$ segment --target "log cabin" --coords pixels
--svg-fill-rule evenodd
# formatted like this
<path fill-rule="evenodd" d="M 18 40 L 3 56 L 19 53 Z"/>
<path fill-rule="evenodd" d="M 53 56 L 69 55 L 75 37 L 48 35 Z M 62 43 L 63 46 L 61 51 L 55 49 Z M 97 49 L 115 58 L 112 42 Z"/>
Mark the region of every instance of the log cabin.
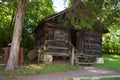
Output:
<path fill-rule="evenodd" d="M 90 64 L 95 61 L 97 57 L 101 57 L 102 55 L 102 34 L 109 32 L 103 28 L 102 30 L 97 27 L 97 25 L 90 29 L 85 28 L 77 29 L 70 23 L 71 24 L 66 24 L 66 20 L 68 22 L 70 22 L 69 18 L 67 18 L 67 14 L 74 9 L 70 9 L 65 10 L 53 15 L 48 17 L 41 21 L 35 29 L 34 31 L 35 43 L 35 49 L 38 50 L 40 49 L 41 51 L 44 50 L 44 56 L 47 55 L 51 55 L 52 57 L 57 56 L 69 57 L 71 61 L 72 64 Z"/>

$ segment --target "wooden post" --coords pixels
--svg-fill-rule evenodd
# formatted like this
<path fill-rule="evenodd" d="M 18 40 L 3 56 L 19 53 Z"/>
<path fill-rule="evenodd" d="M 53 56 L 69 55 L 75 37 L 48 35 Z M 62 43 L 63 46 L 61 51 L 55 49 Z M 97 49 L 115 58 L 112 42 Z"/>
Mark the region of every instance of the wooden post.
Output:
<path fill-rule="evenodd" d="M 71 64 L 74 65 L 74 55 L 75 57 L 74 50 L 74 46 L 72 49 L 71 61 Z"/>
<path fill-rule="evenodd" d="M 40 62 L 41 56 L 41 48 L 39 48 L 38 53 L 38 64 Z"/>
<path fill-rule="evenodd" d="M 9 50 L 7 46 L 4 50 L 4 59 L 5 65 L 7 63 L 9 56 Z"/>
<path fill-rule="evenodd" d="M 23 65 L 24 59 L 24 48 L 22 47 L 20 48 L 19 57 L 19 65 Z"/>

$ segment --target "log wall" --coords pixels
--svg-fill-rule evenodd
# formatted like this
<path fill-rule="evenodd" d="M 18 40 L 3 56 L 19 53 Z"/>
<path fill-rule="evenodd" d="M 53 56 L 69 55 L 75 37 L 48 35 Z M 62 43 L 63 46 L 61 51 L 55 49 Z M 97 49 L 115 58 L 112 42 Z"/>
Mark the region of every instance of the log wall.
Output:
<path fill-rule="evenodd" d="M 70 49 L 69 42 L 69 29 L 64 28 L 66 29 L 64 29 L 62 26 L 62 29 L 59 25 L 59 27 L 55 26 L 51 26 L 50 24 L 50 26 L 46 24 L 46 25 L 40 28 L 35 34 L 35 45 L 36 49 L 38 49 L 42 47 L 43 46 L 45 46 L 45 54 L 57 56 L 69 56 L 69 49 L 70 51 L 69 47 Z M 60 40 L 55 39 L 55 32 L 58 31 L 59 31 L 63 33 L 62 37 L 64 38 Z"/>
<path fill-rule="evenodd" d="M 35 48 L 38 49 L 43 45 L 44 45 L 46 37 L 45 39 L 45 29 L 46 28 L 42 27 L 35 33 Z"/>
<path fill-rule="evenodd" d="M 95 32 L 86 31 L 84 35 L 84 53 L 88 55 L 97 56 L 101 56 L 102 50 L 102 34 Z"/>
<path fill-rule="evenodd" d="M 46 25 L 42 27 L 40 27 L 42 28 L 38 30 L 35 35 L 35 40 L 36 40 L 35 44 L 37 49 L 38 49 L 42 46 L 44 45 L 45 47 L 45 54 L 51 54 L 55 56 L 69 56 L 71 52 L 71 47 L 69 43 L 70 43 L 71 40 L 71 42 L 74 46 L 76 49 L 76 53 L 80 54 L 81 53 L 85 54 L 89 56 L 101 56 L 102 50 L 102 34 L 99 33 L 92 30 L 86 30 L 82 31 L 72 30 L 70 34 L 70 29 L 62 28 L 59 26 L 60 27 L 55 26 L 53 27 L 50 25 Z M 63 39 L 59 40 L 56 40 L 55 37 L 55 32 L 57 31 L 61 31 L 63 34 Z"/>
<path fill-rule="evenodd" d="M 56 27 L 56 28 L 49 27 L 46 29 L 48 33 L 46 35 L 46 42 L 45 40 L 46 44 L 46 51 L 45 49 L 46 53 L 45 51 L 46 54 L 51 54 L 55 56 L 69 56 L 69 48 L 68 44 L 69 40 L 68 35 L 68 33 L 69 35 L 68 30 L 64 29 L 60 29 Z M 63 39 L 61 40 L 56 40 L 55 37 L 55 33 L 56 31 L 60 31 L 63 32 Z"/>

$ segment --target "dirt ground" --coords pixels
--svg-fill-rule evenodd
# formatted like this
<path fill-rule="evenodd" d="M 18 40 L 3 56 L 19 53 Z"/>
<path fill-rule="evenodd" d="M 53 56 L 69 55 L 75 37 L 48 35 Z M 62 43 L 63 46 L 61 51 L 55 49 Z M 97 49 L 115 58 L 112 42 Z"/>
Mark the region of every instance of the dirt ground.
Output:
<path fill-rule="evenodd" d="M 45 74 L 41 74 L 26 76 L 17 76 L 6 78 L 1 77 L 0 80 L 64 80 L 66 78 L 81 77 L 87 77 L 102 76 L 113 76 L 117 75 L 120 76 L 120 72 L 109 71 L 104 69 L 101 69 L 93 67 L 80 67 L 79 70 L 71 71 L 63 72 L 51 73 Z"/>

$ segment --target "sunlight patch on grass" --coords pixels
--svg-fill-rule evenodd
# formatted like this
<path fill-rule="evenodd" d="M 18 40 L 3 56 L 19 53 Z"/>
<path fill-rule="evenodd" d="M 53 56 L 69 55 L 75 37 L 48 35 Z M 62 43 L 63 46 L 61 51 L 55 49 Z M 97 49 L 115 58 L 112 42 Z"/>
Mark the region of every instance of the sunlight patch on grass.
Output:
<path fill-rule="evenodd" d="M 36 70 L 40 70 L 44 68 L 42 66 L 34 65 L 30 65 L 27 67 L 31 68 L 29 67 L 36 69 Z"/>
<path fill-rule="evenodd" d="M 0 67 L 4 66 L 6 64 L 0 64 Z"/>
<path fill-rule="evenodd" d="M 103 56 L 104 58 L 104 64 L 97 64 L 94 66 L 107 69 L 116 71 L 120 71 L 120 56 L 118 55 L 111 55 L 108 54 Z"/>
<path fill-rule="evenodd" d="M 110 61 L 118 61 L 114 59 L 109 58 L 111 59 L 107 59 Z"/>
<path fill-rule="evenodd" d="M 116 58 L 120 58 L 120 56 L 116 55 L 111 55 Z"/>

